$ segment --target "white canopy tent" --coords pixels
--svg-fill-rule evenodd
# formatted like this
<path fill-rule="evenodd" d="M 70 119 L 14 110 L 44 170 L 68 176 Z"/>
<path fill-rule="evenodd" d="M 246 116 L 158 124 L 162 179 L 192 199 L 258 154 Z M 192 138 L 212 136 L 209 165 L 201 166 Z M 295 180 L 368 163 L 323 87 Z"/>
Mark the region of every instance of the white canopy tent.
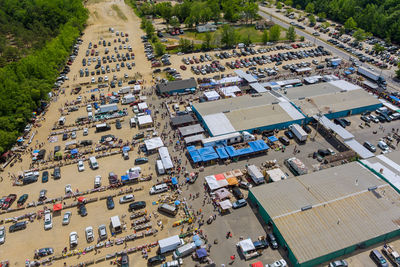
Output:
<path fill-rule="evenodd" d="M 145 145 L 147 150 L 150 151 L 156 149 L 157 149 L 164 146 L 162 139 L 159 137 L 155 137 L 155 138 L 144 140 Z"/>
<path fill-rule="evenodd" d="M 204 95 L 207 99 L 207 101 L 214 101 L 219 99 L 220 97 L 220 95 L 214 90 L 210 90 L 212 91 L 208 91 L 204 92 Z"/>
<path fill-rule="evenodd" d="M 160 147 L 158 150 L 161 160 L 165 170 L 172 169 L 174 167 L 167 147 Z"/>
<path fill-rule="evenodd" d="M 205 179 L 211 191 L 214 191 L 218 189 L 223 187 L 228 186 L 228 183 L 226 179 L 218 180 L 217 181 L 214 175 L 210 175 L 212 176 L 206 176 Z"/>

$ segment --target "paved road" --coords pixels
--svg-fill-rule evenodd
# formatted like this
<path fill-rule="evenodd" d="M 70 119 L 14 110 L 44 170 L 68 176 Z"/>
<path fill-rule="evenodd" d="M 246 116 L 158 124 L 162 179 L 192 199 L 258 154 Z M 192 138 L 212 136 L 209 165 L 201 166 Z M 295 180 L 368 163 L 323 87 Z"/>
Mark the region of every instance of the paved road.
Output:
<path fill-rule="evenodd" d="M 304 36 L 304 38 L 318 46 L 323 46 L 327 50 L 340 57 L 348 61 L 350 57 L 354 57 L 353 55 L 349 54 L 344 51 L 326 43 L 322 41 L 314 36 L 296 28 L 295 27 L 296 34 L 300 36 Z M 281 26 L 285 28 L 289 28 L 290 24 L 283 21 L 274 17 L 264 8 L 260 7 L 261 11 L 257 12 L 262 18 L 268 19 Z M 399 84 L 394 82 L 391 77 L 392 77 L 392 73 L 387 70 L 380 71 L 387 81 L 389 87 L 393 87 L 394 89 L 399 90 Z M 369 64 L 364 63 L 360 62 L 361 65 L 376 67 Z"/>

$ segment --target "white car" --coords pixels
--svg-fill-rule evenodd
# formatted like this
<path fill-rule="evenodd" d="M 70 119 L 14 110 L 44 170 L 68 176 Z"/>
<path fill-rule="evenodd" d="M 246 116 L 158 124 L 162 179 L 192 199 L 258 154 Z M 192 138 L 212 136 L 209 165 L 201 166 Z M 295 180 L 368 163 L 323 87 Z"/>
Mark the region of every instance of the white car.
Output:
<path fill-rule="evenodd" d="M 84 164 L 83 161 L 78 161 L 78 171 L 81 172 L 85 170 Z"/>
<path fill-rule="evenodd" d="M 104 79 L 105 82 L 108 82 L 109 80 L 108 76 L 105 76 Z"/>
<path fill-rule="evenodd" d="M 71 232 L 69 236 L 70 246 L 73 247 L 77 246 L 78 244 L 78 237 L 77 232 Z"/>
<path fill-rule="evenodd" d="M 94 77 L 91 78 L 91 83 L 95 83 L 96 81 Z"/>
<path fill-rule="evenodd" d="M 83 131 L 83 136 L 87 136 L 88 134 L 88 128 L 84 128 Z"/>
<path fill-rule="evenodd" d="M 3 244 L 5 241 L 5 232 L 6 234 L 5 228 L 6 227 L 2 226 L 0 228 L 0 244 Z"/>
<path fill-rule="evenodd" d="M 120 204 L 125 203 L 131 202 L 134 201 L 134 196 L 133 194 L 130 194 L 126 195 L 120 198 L 119 202 Z"/>
<path fill-rule="evenodd" d="M 286 261 L 284 259 L 280 259 L 282 260 L 279 260 L 271 264 L 267 264 L 266 266 L 271 267 L 286 267 L 287 265 Z"/>
<path fill-rule="evenodd" d="M 89 243 L 93 241 L 94 239 L 93 227 L 91 226 L 90 226 L 86 228 L 85 231 L 87 242 L 89 242 Z"/>
<path fill-rule="evenodd" d="M 86 108 L 87 110 L 87 112 L 92 112 L 92 106 L 90 104 L 86 106 L 88 107 Z"/>
<path fill-rule="evenodd" d="M 72 195 L 73 192 L 70 184 L 67 184 L 65 187 L 65 193 L 67 194 L 71 193 Z"/>
<path fill-rule="evenodd" d="M 388 152 L 389 150 L 389 148 L 387 144 L 383 141 L 379 141 L 377 145 L 383 152 L 384 153 Z"/>
<path fill-rule="evenodd" d="M 74 130 L 71 134 L 71 139 L 76 139 L 77 136 L 75 131 Z"/>
<path fill-rule="evenodd" d="M 69 211 L 65 213 L 63 217 L 62 225 L 67 225 L 71 222 L 70 221 L 72 215 L 73 214 Z"/>
<path fill-rule="evenodd" d="M 53 229 L 51 228 L 53 227 L 52 220 L 52 215 L 50 211 L 48 210 L 46 210 L 44 216 L 44 229 L 47 230 Z"/>
<path fill-rule="evenodd" d="M 104 240 L 107 239 L 107 230 L 105 225 L 103 225 L 105 224 L 101 225 L 98 227 L 98 231 L 100 240 Z"/>

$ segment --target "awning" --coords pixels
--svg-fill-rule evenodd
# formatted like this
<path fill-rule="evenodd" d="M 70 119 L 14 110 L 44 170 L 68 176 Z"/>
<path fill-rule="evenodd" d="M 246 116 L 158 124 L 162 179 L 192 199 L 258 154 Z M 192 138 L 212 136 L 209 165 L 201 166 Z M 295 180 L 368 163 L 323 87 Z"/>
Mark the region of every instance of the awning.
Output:
<path fill-rule="evenodd" d="M 178 181 L 176 177 L 172 177 L 171 179 L 171 183 L 174 185 L 178 184 Z"/>
<path fill-rule="evenodd" d="M 85 197 L 81 196 L 78 198 L 78 202 L 82 202 L 81 203 L 85 201 Z"/>
<path fill-rule="evenodd" d="M 243 240 L 238 243 L 239 247 L 241 248 L 243 252 L 247 252 L 253 250 L 255 250 L 255 247 L 251 239 L 249 238 L 244 240 Z"/>
<path fill-rule="evenodd" d="M 202 258 L 207 256 L 207 252 L 205 248 L 201 248 L 197 250 L 196 249 L 196 253 L 198 257 L 198 258 Z"/>
<path fill-rule="evenodd" d="M 230 186 L 233 186 L 238 184 L 239 183 L 237 178 L 235 177 L 229 177 L 231 178 L 227 178 L 226 180 Z"/>
<path fill-rule="evenodd" d="M 226 199 L 228 200 L 226 200 L 219 202 L 220 207 L 224 210 L 228 210 L 228 209 L 232 208 L 232 202 L 231 204 L 230 200 Z"/>
<path fill-rule="evenodd" d="M 251 263 L 251 267 L 264 267 L 263 263 L 261 261 L 257 261 L 259 262 L 256 262 L 252 264 Z"/>
<path fill-rule="evenodd" d="M 222 188 L 215 191 L 215 193 L 217 198 L 221 200 L 223 200 L 230 197 L 231 195 L 231 194 L 226 188 Z"/>
<path fill-rule="evenodd" d="M 275 142 L 279 140 L 274 136 L 269 136 L 268 139 L 270 142 Z"/>
<path fill-rule="evenodd" d="M 54 204 L 53 207 L 53 211 L 57 211 L 62 210 L 62 204 L 60 203 L 56 204 Z"/>
<path fill-rule="evenodd" d="M 124 146 L 122 150 L 124 151 L 122 152 L 125 152 L 130 151 L 130 147 L 128 146 Z"/>

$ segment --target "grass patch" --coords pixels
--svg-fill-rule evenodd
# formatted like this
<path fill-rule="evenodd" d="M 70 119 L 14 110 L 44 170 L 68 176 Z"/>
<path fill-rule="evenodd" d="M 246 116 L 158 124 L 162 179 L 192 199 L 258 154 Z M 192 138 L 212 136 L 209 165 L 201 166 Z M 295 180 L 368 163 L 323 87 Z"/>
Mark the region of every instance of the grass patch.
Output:
<path fill-rule="evenodd" d="M 89 4 L 93 4 L 102 2 L 105 0 L 88 0 L 84 3 Z"/>
<path fill-rule="evenodd" d="M 118 17 L 125 21 L 127 20 L 127 18 L 119 7 L 118 5 L 114 4 L 111 6 L 113 10 L 117 13 Z"/>
<path fill-rule="evenodd" d="M 262 37 L 263 31 L 257 30 L 256 30 L 254 25 L 241 25 L 243 26 L 234 27 L 236 32 L 238 35 L 238 42 L 244 42 L 248 37 L 249 36 L 253 44 L 254 43 L 261 43 L 262 41 Z M 203 41 L 204 41 L 206 33 L 198 33 L 197 31 L 193 30 L 187 30 L 183 36 L 180 37 L 185 38 L 196 40 Z M 216 32 L 211 32 L 212 39 L 215 40 L 216 35 L 217 36 L 222 34 L 222 28 L 218 28 Z M 286 31 L 287 30 L 282 27 L 281 28 L 281 40 L 285 40 L 286 38 Z"/>

